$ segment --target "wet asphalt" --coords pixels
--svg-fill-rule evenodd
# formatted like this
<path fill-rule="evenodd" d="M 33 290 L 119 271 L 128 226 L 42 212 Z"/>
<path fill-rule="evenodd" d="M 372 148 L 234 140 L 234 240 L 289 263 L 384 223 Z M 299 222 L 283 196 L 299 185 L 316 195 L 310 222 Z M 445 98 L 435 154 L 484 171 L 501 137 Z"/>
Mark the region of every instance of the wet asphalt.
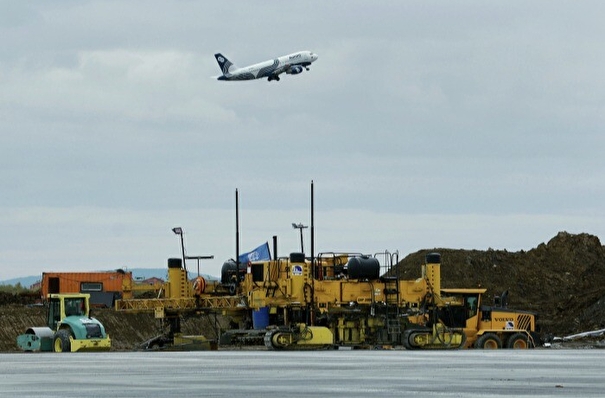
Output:
<path fill-rule="evenodd" d="M 528 396 L 535 397 L 605 397 L 605 349 L 569 350 L 537 349 L 487 351 L 471 350 L 449 351 L 367 351 L 345 350 L 301 352 L 232 351 L 67 353 L 28 353 L 0 354 L 0 397 L 285 397 L 381 397 L 402 396 L 483 397 L 487 396 L 514 397 Z"/>

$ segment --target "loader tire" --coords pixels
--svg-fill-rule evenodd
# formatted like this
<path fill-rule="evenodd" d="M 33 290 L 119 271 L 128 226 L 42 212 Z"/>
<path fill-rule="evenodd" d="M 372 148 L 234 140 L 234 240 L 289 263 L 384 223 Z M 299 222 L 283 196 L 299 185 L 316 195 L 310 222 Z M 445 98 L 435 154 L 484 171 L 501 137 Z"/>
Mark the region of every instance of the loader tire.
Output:
<path fill-rule="evenodd" d="M 479 349 L 498 349 L 502 348 L 502 343 L 500 339 L 496 334 L 491 333 L 487 333 L 478 338 L 474 346 Z"/>
<path fill-rule="evenodd" d="M 70 331 L 65 329 L 61 329 L 56 332 L 54 336 L 53 343 L 54 352 L 70 352 L 71 348 L 70 335 L 71 337 Z"/>
<path fill-rule="evenodd" d="M 523 333 L 515 333 L 508 338 L 507 342 L 506 347 L 510 349 L 527 349 L 530 347 L 527 335 Z"/>

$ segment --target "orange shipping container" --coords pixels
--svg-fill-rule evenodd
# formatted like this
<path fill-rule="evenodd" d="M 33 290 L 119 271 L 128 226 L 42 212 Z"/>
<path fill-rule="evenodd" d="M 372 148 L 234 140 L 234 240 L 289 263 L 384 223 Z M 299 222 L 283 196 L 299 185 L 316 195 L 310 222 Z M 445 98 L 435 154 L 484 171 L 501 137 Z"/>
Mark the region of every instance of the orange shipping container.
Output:
<path fill-rule="evenodd" d="M 119 271 L 97 272 L 44 272 L 42 276 L 41 290 L 42 298 L 45 299 L 49 293 L 99 293 L 103 292 L 107 293 L 112 292 L 122 294 L 125 282 L 129 287 L 132 283 L 132 272 Z"/>

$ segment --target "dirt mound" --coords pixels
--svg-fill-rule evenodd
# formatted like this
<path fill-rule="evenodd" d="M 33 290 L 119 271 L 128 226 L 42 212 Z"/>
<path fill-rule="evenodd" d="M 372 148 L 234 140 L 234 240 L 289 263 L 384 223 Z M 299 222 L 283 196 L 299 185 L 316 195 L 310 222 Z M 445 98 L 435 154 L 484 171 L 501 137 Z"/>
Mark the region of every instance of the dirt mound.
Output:
<path fill-rule="evenodd" d="M 408 256 L 399 263 L 398 268 L 402 279 L 412 279 L 420 277 L 420 264 L 424 263 L 426 253 L 437 252 L 442 256 L 441 271 L 442 287 L 451 288 L 468 288 L 481 286 L 488 289 L 486 300 L 491 303 L 495 295 L 499 295 L 504 291 L 509 290 L 509 307 L 534 311 L 538 313 L 538 322 L 543 334 L 565 335 L 585 331 L 605 328 L 605 250 L 597 237 L 586 234 L 570 234 L 566 232 L 561 232 L 545 244 L 541 244 L 529 251 L 509 252 L 505 250 L 458 250 L 438 248 L 419 251 Z"/>

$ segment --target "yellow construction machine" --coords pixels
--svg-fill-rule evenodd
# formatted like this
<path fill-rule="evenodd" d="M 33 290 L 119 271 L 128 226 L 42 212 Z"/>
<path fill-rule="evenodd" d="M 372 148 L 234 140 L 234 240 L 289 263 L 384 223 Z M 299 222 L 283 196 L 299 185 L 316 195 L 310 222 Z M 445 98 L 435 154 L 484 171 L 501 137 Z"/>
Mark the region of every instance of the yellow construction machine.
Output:
<path fill-rule="evenodd" d="M 373 255 L 358 253 L 326 252 L 315 255 L 314 247 L 313 186 L 311 182 L 311 257 L 303 253 L 292 253 L 287 257 L 277 257 L 277 237 L 274 237 L 273 260 L 241 262 L 239 252 L 238 193 L 236 189 L 236 259 L 223 263 L 220 281 L 209 283 L 200 276 L 193 281 L 188 280 L 185 264 L 179 259 L 168 260 L 169 280 L 157 299 L 125 299 L 116 301 L 116 309 L 123 311 L 153 311 L 159 319 L 169 323 L 169 333 L 149 341 L 147 345 L 173 344 L 180 335 L 180 316 L 199 314 L 219 314 L 230 317 L 233 327 L 220 336 L 219 344 L 263 344 L 270 349 L 310 349 L 340 347 L 388 347 L 401 346 L 408 349 L 505 348 L 529 348 L 538 344 L 535 313 L 508 309 L 506 293 L 493 305 L 486 305 L 482 300 L 485 289 L 441 289 L 441 256 L 437 253 L 428 254 L 422 267 L 422 276 L 415 280 L 403 280 L 398 273 L 398 253 L 385 252 Z M 174 233 L 181 235 L 182 259 L 186 260 L 181 228 L 174 228 Z M 292 225 L 301 230 L 301 252 L 303 252 L 302 225 Z"/>
<path fill-rule="evenodd" d="M 229 286 L 214 281 L 210 282 L 200 276 L 192 280 L 188 280 L 188 273 L 180 258 L 169 258 L 168 263 L 168 281 L 162 285 L 156 298 L 128 298 L 115 301 L 115 309 L 119 311 L 137 313 L 144 312 L 153 313 L 155 318 L 159 320 L 161 333 L 143 342 L 139 348 L 146 350 L 209 350 L 216 349 L 217 343 L 216 339 L 210 339 L 203 335 L 186 335 L 181 332 L 181 321 L 183 317 L 219 315 L 234 312 L 240 312 L 244 309 L 241 304 L 242 298 L 230 293 Z"/>
<path fill-rule="evenodd" d="M 416 280 L 400 280 L 394 266 L 396 257 L 388 252 L 373 256 L 350 253 L 321 253 L 313 262 L 298 253 L 291 254 L 290 258 L 249 264 L 238 288 L 251 310 L 252 329 L 267 329 L 264 341 L 268 348 L 274 349 L 340 346 L 361 347 L 380 347 L 401 345 L 409 349 L 444 349 L 470 347 L 483 348 L 527 348 L 536 345 L 535 313 L 508 309 L 505 300 L 494 306 L 484 305 L 481 298 L 486 289 L 441 289 L 440 266 L 440 254 L 433 253 L 426 256 L 426 262 L 422 267 L 422 277 Z M 381 268 L 379 257 L 386 259 L 388 269 Z"/>
<path fill-rule="evenodd" d="M 223 265 L 220 281 L 209 283 L 200 277 L 190 282 L 179 258 L 169 260 L 169 280 L 160 299 L 121 300 L 116 303 L 116 309 L 126 311 L 153 311 L 157 318 L 168 321 L 170 332 L 147 342 L 147 347 L 179 344 L 176 339 L 180 338 L 180 316 L 196 314 L 220 314 L 229 316 L 237 327 L 222 333 L 219 345 L 264 345 L 269 349 L 315 349 L 341 347 L 365 348 L 402 346 L 408 349 L 505 348 L 531 348 L 538 343 L 534 313 L 509 309 L 506 293 L 493 305 L 486 305 L 482 300 L 485 289 L 442 289 L 440 276 L 441 256 L 437 253 L 427 254 L 421 277 L 415 280 L 402 280 L 397 273 L 398 254 L 386 252 L 371 256 L 358 253 L 335 253 L 329 252 L 307 259 L 303 253 L 293 253 L 287 258 L 239 264 L 232 260 Z"/>

